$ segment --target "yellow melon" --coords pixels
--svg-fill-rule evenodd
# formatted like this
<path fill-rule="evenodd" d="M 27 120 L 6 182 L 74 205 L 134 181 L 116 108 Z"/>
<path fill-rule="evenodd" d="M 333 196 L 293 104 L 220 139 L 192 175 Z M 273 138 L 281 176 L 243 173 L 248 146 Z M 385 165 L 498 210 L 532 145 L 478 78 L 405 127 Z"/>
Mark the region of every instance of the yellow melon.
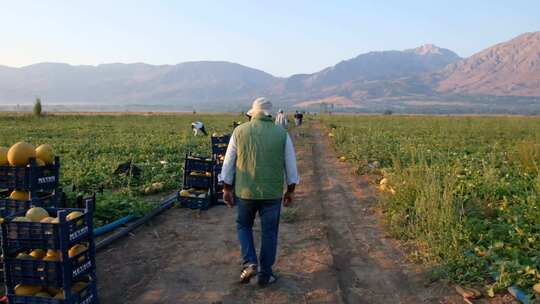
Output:
<path fill-rule="evenodd" d="M 48 217 L 44 218 L 39 222 L 44 223 L 52 223 L 52 221 L 56 218 L 51 217 Z"/>
<path fill-rule="evenodd" d="M 43 208 L 39 207 L 32 207 L 27 211 L 25 216 L 33 222 L 39 222 L 45 218 L 49 217 L 49 215 L 47 211 Z"/>
<path fill-rule="evenodd" d="M 181 190 L 179 194 L 181 195 L 179 196 L 185 197 L 189 197 L 190 195 L 190 194 L 189 190 L 183 189 L 185 190 Z"/>
<path fill-rule="evenodd" d="M 59 256 L 56 255 L 52 256 L 46 255 L 48 256 L 46 256 L 41 260 L 45 261 L 54 262 L 59 262 L 61 260 Z"/>
<path fill-rule="evenodd" d="M 8 149 L 5 147 L 0 147 L 0 166 L 4 166 L 9 165 L 8 158 L 7 159 Z"/>
<path fill-rule="evenodd" d="M 11 147 L 8 151 L 7 157 L 10 165 L 15 166 L 26 166 L 29 162 L 29 158 L 36 157 L 36 153 L 33 145 L 25 142 L 18 142 Z"/>
<path fill-rule="evenodd" d="M 48 249 L 46 253 L 46 257 L 60 257 L 61 255 L 59 250 Z"/>
<path fill-rule="evenodd" d="M 15 291 L 15 295 L 24 296 L 30 296 L 35 294 L 39 292 L 42 288 L 41 286 L 29 285 L 21 284 L 17 284 L 14 289 Z"/>
<path fill-rule="evenodd" d="M 16 257 L 16 259 L 25 260 L 34 260 L 34 257 L 28 254 L 24 253 L 19 253 Z"/>
<path fill-rule="evenodd" d="M 61 293 L 61 288 L 58 288 L 49 286 L 49 287 L 46 288 L 48 293 L 52 295 L 55 295 L 59 293 L 60 291 Z"/>
<path fill-rule="evenodd" d="M 41 259 L 45 257 L 46 253 L 43 249 L 33 249 L 35 250 L 31 251 L 29 255 L 36 259 Z"/>
<path fill-rule="evenodd" d="M 56 262 L 61 261 L 61 254 L 59 250 L 56 250 L 48 249 L 46 255 L 43 259 L 43 261 L 47 261 Z"/>
<path fill-rule="evenodd" d="M 30 199 L 30 193 L 27 191 L 15 190 L 13 191 L 12 191 L 10 195 L 10 199 L 18 201 L 29 201 Z"/>
<path fill-rule="evenodd" d="M 36 163 L 38 167 L 42 167 L 46 165 L 44 161 L 38 158 L 36 159 Z"/>
<path fill-rule="evenodd" d="M 37 157 L 45 162 L 45 164 L 52 164 L 54 161 L 54 152 L 52 147 L 48 144 L 43 144 L 41 145 L 35 149 L 35 152 Z"/>
<path fill-rule="evenodd" d="M 64 300 L 65 298 L 64 291 L 61 289 L 54 297 L 54 299 Z"/>
<path fill-rule="evenodd" d="M 41 292 L 37 292 L 37 293 L 33 295 L 36 297 L 42 297 L 49 298 L 52 296 L 48 293 L 43 291 L 39 291 Z"/>
<path fill-rule="evenodd" d="M 79 282 L 75 282 L 72 287 L 72 289 L 71 289 L 73 293 L 78 293 L 84 289 L 88 284 L 88 283 L 80 281 Z"/>
<path fill-rule="evenodd" d="M 83 215 L 83 213 L 78 211 L 74 211 L 70 213 L 66 216 L 66 220 L 69 221 L 79 217 Z"/>
<path fill-rule="evenodd" d="M 69 257 L 73 257 L 87 250 L 88 248 L 84 245 L 80 244 L 76 244 L 78 245 L 75 245 L 69 249 L 68 254 Z"/>
<path fill-rule="evenodd" d="M 12 219 L 12 222 L 31 222 L 31 220 L 25 217 L 16 217 Z"/>

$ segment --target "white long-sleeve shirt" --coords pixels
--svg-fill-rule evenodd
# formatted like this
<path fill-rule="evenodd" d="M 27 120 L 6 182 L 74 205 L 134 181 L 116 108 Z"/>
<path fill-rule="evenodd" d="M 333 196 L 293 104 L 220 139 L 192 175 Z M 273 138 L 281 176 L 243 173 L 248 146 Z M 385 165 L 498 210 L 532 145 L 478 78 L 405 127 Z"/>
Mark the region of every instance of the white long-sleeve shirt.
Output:
<path fill-rule="evenodd" d="M 283 113 L 278 113 L 275 120 L 275 124 L 278 125 L 279 125 L 285 129 L 287 129 L 288 125 L 288 121 L 287 116 Z"/>
<path fill-rule="evenodd" d="M 233 186 L 236 169 L 237 147 L 235 137 L 235 132 L 233 132 L 228 145 L 226 153 L 224 159 L 221 173 L 218 177 L 219 181 L 220 181 Z M 297 170 L 296 161 L 296 157 L 294 147 L 291 139 L 289 135 L 287 135 L 284 153 L 285 159 L 285 180 L 288 185 L 295 184 L 299 184 L 299 178 Z"/>

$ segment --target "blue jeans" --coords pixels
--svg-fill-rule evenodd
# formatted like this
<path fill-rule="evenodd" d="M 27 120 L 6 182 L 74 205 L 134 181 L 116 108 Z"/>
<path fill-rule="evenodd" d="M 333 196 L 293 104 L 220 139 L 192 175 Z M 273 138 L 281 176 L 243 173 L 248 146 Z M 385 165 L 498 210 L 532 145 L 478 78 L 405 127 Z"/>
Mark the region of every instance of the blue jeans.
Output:
<path fill-rule="evenodd" d="M 276 259 L 279 223 L 282 199 L 270 200 L 245 200 L 238 198 L 234 198 L 238 207 L 237 220 L 237 233 L 241 248 L 241 253 L 244 265 L 253 264 L 260 266 L 260 276 L 265 277 L 272 275 L 272 267 Z M 253 238 L 253 223 L 258 211 L 261 221 L 261 242 L 260 257 L 258 261 Z"/>

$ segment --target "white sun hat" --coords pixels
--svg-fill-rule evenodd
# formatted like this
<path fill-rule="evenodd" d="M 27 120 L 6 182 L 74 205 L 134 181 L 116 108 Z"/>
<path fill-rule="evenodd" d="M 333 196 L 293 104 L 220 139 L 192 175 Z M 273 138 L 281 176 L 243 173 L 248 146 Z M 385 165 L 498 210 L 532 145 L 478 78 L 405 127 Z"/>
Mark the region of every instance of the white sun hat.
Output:
<path fill-rule="evenodd" d="M 263 97 L 259 97 L 254 100 L 251 108 L 246 114 L 252 117 L 261 112 L 262 112 L 267 116 L 271 116 L 272 107 L 272 103 L 270 101 Z"/>

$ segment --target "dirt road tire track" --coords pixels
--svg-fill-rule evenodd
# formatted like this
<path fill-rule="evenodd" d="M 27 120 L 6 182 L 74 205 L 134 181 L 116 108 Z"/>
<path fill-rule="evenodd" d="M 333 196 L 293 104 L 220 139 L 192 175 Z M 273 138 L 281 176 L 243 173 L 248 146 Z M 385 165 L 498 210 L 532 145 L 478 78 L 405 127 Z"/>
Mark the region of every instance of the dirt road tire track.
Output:
<path fill-rule="evenodd" d="M 403 252 L 397 249 L 397 243 L 387 238 L 380 223 L 380 213 L 377 207 L 376 191 L 368 176 L 355 176 L 347 163 L 339 162 L 331 146 L 320 125 L 316 124 L 310 129 L 317 140 L 313 142 L 313 154 L 318 156 L 312 160 L 318 186 L 318 195 L 321 199 L 328 227 L 328 239 L 335 264 L 338 269 L 338 279 L 343 296 L 343 302 L 347 304 L 366 303 L 453 303 L 445 296 L 448 292 L 447 286 L 441 285 L 426 286 L 426 279 L 419 269 L 405 263 Z"/>

